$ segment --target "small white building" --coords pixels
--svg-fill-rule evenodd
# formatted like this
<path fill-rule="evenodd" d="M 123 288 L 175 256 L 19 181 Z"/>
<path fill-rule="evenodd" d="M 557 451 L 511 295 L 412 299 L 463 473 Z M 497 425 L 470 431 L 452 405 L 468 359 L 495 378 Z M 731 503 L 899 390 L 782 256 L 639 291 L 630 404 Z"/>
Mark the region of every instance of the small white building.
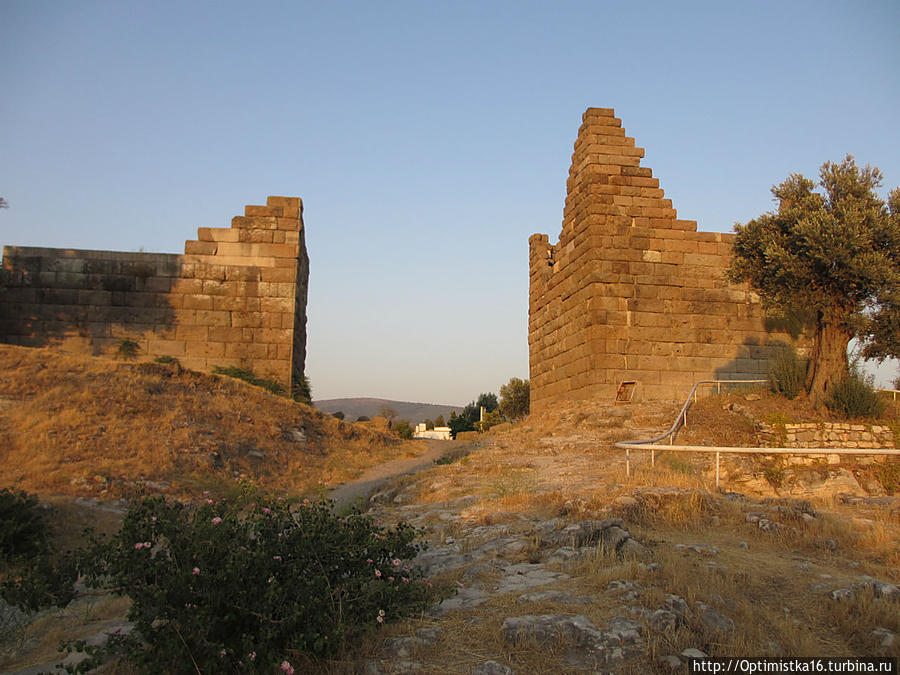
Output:
<path fill-rule="evenodd" d="M 426 430 L 426 423 L 420 423 L 416 425 L 413 436 L 414 438 L 421 439 L 451 440 L 451 431 L 449 427 L 436 427 L 432 430 Z"/>

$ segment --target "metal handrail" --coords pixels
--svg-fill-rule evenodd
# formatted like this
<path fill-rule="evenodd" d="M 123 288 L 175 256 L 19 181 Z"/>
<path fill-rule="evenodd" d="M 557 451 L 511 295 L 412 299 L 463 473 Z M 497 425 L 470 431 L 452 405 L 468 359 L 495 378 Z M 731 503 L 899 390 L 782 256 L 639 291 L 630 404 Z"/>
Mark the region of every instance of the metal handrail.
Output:
<path fill-rule="evenodd" d="M 614 447 L 626 450 L 626 475 L 630 477 L 630 450 L 635 449 L 651 450 L 651 463 L 655 456 L 655 451 L 696 452 L 716 452 L 716 488 L 718 489 L 720 481 L 720 454 L 724 452 L 735 454 L 783 454 L 806 455 L 833 454 L 862 455 L 900 455 L 900 449 L 866 448 L 787 448 L 724 446 L 692 446 L 658 445 L 659 441 L 673 435 L 686 424 L 686 415 L 691 403 L 696 400 L 696 391 L 701 384 L 710 384 L 763 383 L 768 380 L 702 380 L 695 384 L 677 417 L 668 431 L 654 439 L 622 441 L 616 442 Z"/>
<path fill-rule="evenodd" d="M 675 436 L 682 426 L 686 425 L 686 415 L 692 403 L 696 401 L 696 394 L 697 390 L 701 385 L 708 384 L 717 384 L 717 393 L 721 393 L 721 384 L 759 384 L 766 383 L 768 380 L 702 380 L 695 383 L 687 397 L 678 415 L 669 430 L 656 438 L 645 440 L 621 441 L 615 444 L 616 447 L 622 447 L 626 445 L 636 445 L 657 443 L 671 436 Z"/>

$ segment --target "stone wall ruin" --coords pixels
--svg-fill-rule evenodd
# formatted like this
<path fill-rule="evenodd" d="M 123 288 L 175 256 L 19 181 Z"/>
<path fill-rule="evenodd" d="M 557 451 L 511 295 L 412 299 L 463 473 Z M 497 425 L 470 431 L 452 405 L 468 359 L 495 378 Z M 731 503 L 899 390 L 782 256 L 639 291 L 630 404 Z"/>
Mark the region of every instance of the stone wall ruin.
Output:
<path fill-rule="evenodd" d="M 277 381 L 288 390 L 304 372 L 306 345 L 306 309 L 309 262 L 306 250 L 300 198 L 269 196 L 265 206 L 246 206 L 244 215 L 233 218 L 230 228 L 199 228 L 197 240 L 186 241 L 184 254 L 133 253 L 6 246 L 3 250 L 3 269 L 0 278 L 0 342 L 29 346 L 57 346 L 73 353 L 113 356 L 124 339 L 138 344 L 141 357 L 173 356 L 188 369 L 208 371 L 219 365 L 252 369 L 257 375 Z"/>
<path fill-rule="evenodd" d="M 695 381 L 703 379 L 764 379 L 775 342 L 796 343 L 788 333 L 769 330 L 758 297 L 745 286 L 730 284 L 725 280 L 734 234 L 697 232 L 697 222 L 680 219 L 649 168 L 639 166 L 644 153 L 627 135 L 612 109 L 590 108 L 585 112 L 572 157 L 561 233 L 557 244 L 552 245 L 545 233 L 530 236 L 529 348 L 532 410 L 556 401 L 601 398 L 614 401 L 620 382 L 635 381 L 635 398 L 663 400 L 683 399 Z"/>

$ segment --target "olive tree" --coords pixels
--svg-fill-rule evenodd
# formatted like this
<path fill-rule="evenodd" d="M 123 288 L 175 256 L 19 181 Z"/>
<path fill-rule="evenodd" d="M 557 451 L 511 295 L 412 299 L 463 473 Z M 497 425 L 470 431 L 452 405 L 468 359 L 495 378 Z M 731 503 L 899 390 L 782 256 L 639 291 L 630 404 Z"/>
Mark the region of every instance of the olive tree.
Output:
<path fill-rule="evenodd" d="M 522 418 L 528 415 L 530 407 L 530 385 L 528 380 L 522 380 L 513 376 L 506 385 L 501 385 L 500 390 L 500 399 L 499 408 L 501 412 L 506 419 L 513 420 Z"/>
<path fill-rule="evenodd" d="M 864 354 L 880 358 L 897 355 L 898 301 L 900 294 L 900 190 L 893 190 L 887 204 L 875 192 L 882 182 L 882 172 L 868 165 L 860 169 L 849 154 L 841 163 L 826 162 L 820 169 L 819 193 L 813 181 L 796 173 L 771 189 L 779 208 L 741 225 L 737 224 L 729 276 L 732 281 L 745 281 L 759 293 L 764 306 L 773 316 L 809 316 L 813 342 L 805 385 L 814 405 L 820 405 L 834 384 L 846 375 L 848 369 L 847 346 L 855 335 L 869 341 Z"/>

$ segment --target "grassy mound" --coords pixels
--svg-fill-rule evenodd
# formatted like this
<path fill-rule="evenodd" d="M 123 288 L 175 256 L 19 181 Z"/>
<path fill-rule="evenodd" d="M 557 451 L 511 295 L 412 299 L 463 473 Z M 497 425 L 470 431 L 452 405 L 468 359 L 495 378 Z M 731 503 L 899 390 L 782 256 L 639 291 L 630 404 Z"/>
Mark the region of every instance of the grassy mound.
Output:
<path fill-rule="evenodd" d="M 69 355 L 51 350 L 0 345 L 0 487 L 9 486 L 38 493 L 117 496 L 139 487 L 176 494 L 223 490 L 242 474 L 262 487 L 298 494 L 320 493 L 327 485 L 352 479 L 370 466 L 395 457 L 420 453 L 424 447 L 402 443 L 391 435 L 330 417 L 311 407 L 272 394 L 241 381 L 182 370 L 177 364 L 129 363 Z"/>

